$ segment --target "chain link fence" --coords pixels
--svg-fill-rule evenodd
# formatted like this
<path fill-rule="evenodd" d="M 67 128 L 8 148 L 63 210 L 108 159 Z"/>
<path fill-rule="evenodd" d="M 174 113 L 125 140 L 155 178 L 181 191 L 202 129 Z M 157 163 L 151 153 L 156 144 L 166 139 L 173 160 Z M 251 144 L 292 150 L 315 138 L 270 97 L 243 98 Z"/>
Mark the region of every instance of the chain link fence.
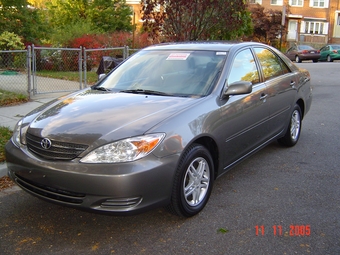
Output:
<path fill-rule="evenodd" d="M 90 49 L 83 49 L 84 55 L 84 86 L 93 85 L 93 72 L 95 72 L 97 76 L 95 76 L 97 79 L 100 74 L 105 74 L 114 68 L 122 61 L 128 57 L 129 53 L 129 47 L 118 47 L 114 48 Z"/>
<path fill-rule="evenodd" d="M 81 89 L 83 88 L 82 83 L 82 48 L 58 48 L 36 47 L 33 44 L 32 49 L 32 90 L 33 94 L 38 94 L 60 92 L 69 92 Z"/>
<path fill-rule="evenodd" d="M 11 50 L 9 51 L 0 51 L 0 90 L 4 90 L 11 91 L 22 94 L 28 94 L 28 80 L 29 78 L 28 73 L 27 50 Z"/>
<path fill-rule="evenodd" d="M 5 90 L 23 94 L 31 97 L 38 94 L 61 92 L 72 92 L 93 85 L 98 79 L 99 74 L 106 73 L 113 68 L 123 60 L 128 57 L 130 51 L 128 47 L 106 48 L 98 49 L 72 48 L 62 48 L 36 47 L 33 45 L 24 50 L 0 51 L 0 90 Z"/>

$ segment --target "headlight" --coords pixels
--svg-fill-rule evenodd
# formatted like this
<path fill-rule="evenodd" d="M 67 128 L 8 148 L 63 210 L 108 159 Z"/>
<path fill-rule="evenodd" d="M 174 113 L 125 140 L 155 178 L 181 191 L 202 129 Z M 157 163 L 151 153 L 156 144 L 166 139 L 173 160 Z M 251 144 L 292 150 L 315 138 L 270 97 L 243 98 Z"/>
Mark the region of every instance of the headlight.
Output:
<path fill-rule="evenodd" d="M 22 146 L 21 145 L 20 137 L 21 137 L 20 133 L 22 122 L 22 120 L 20 120 L 16 125 L 13 132 L 12 138 L 12 142 L 18 147 Z"/>
<path fill-rule="evenodd" d="M 16 124 L 16 125 L 14 129 L 13 135 L 12 136 L 12 140 L 14 144 L 18 147 L 23 146 L 21 145 L 26 145 L 26 133 L 29 126 L 27 123 L 24 127 L 23 123 L 23 119 Z"/>
<path fill-rule="evenodd" d="M 85 156 L 80 162 L 85 163 L 109 163 L 128 162 L 136 160 L 144 157 L 150 153 L 162 140 L 164 136 L 163 132 L 162 134 L 151 134 L 143 136 L 135 137 L 126 139 L 109 144 L 100 147 L 94 150 Z"/>

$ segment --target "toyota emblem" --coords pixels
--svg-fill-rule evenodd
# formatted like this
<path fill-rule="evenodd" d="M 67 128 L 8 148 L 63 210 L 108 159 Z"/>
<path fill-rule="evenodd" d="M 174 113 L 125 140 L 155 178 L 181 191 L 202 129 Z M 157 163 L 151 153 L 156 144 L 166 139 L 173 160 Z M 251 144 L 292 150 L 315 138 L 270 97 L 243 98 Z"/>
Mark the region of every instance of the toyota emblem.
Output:
<path fill-rule="evenodd" d="M 48 138 L 44 138 L 43 140 L 42 138 L 41 144 L 40 142 L 42 148 L 46 150 L 50 148 L 52 145 L 51 139 L 50 141 Z"/>

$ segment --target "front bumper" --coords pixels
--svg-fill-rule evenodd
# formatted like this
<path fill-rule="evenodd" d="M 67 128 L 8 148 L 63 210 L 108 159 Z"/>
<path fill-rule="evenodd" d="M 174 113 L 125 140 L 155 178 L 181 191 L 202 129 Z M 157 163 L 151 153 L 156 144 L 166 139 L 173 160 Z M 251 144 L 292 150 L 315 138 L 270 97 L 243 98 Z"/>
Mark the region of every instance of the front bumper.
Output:
<path fill-rule="evenodd" d="M 128 214 L 141 212 L 156 207 L 165 205 L 169 203 L 172 189 L 172 182 L 178 158 L 178 154 L 162 158 L 158 158 L 151 154 L 144 158 L 134 162 L 114 164 L 87 164 L 81 163 L 77 160 L 69 161 L 48 161 L 37 158 L 24 148 L 17 148 L 10 140 L 6 145 L 6 158 L 8 169 L 8 175 L 16 184 L 29 193 L 35 196 L 50 202 L 81 209 L 117 214 Z"/>

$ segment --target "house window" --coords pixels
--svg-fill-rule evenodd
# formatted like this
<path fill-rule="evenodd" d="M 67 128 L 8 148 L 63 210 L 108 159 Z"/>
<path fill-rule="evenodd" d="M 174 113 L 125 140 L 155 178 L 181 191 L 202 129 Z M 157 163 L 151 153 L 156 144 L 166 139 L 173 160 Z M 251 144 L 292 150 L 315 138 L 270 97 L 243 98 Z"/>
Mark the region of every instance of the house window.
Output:
<path fill-rule="evenodd" d="M 290 6 L 299 7 L 303 7 L 303 0 L 289 0 L 289 4 Z"/>
<path fill-rule="evenodd" d="M 337 25 L 340 26 L 340 13 L 337 13 Z"/>
<path fill-rule="evenodd" d="M 329 4 L 329 0 L 310 0 L 310 7 L 324 8 L 328 8 Z"/>
<path fill-rule="evenodd" d="M 283 4 L 283 0 L 271 0 L 270 3 L 272 5 L 282 5 Z"/>
<path fill-rule="evenodd" d="M 312 22 L 306 21 L 305 24 L 305 31 L 303 31 L 307 34 L 323 34 L 324 27 L 324 23 L 322 22 Z"/>
<path fill-rule="evenodd" d="M 257 4 L 262 4 L 262 0 L 249 0 L 250 5 L 251 4 L 254 4 L 259 3 Z"/>

